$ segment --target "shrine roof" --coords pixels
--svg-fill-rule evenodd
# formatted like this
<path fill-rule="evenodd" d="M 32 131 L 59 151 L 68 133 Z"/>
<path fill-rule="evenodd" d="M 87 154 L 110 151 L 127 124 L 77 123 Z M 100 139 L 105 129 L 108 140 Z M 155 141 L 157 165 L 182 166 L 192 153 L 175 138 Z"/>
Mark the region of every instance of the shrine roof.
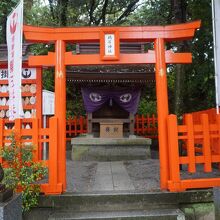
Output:
<path fill-rule="evenodd" d="M 106 65 L 104 66 L 76 66 L 71 68 L 67 68 L 67 80 L 68 82 L 72 82 L 80 84 L 93 83 L 137 83 L 142 84 L 151 83 L 155 83 L 154 65 L 150 65 Z"/>
<path fill-rule="evenodd" d="M 0 63 L 6 63 L 8 59 L 7 44 L 0 44 Z M 23 61 L 28 61 L 29 46 L 32 44 L 28 43 L 23 43 L 22 48 L 22 57 Z"/>

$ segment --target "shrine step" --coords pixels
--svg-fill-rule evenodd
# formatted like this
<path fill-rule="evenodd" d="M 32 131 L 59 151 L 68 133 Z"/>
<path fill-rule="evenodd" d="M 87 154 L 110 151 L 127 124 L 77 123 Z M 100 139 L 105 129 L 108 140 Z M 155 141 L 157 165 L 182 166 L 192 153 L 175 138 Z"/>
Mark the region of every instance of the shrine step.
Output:
<path fill-rule="evenodd" d="M 151 139 L 138 137 L 134 136 L 133 138 L 101 138 L 81 137 L 73 138 L 71 141 L 72 147 L 71 158 L 72 160 L 93 161 L 107 161 L 130 160 L 141 160 L 151 158 L 151 152 L 150 148 L 151 144 Z"/>
<path fill-rule="evenodd" d="M 185 216 L 183 212 L 181 210 L 177 209 L 156 209 L 158 210 L 145 211 L 145 210 L 140 211 L 140 210 L 134 211 L 136 210 L 128 211 L 122 211 L 102 212 L 69 212 L 71 211 L 56 212 L 50 215 L 48 219 L 49 220 L 101 220 L 120 220 L 124 219 L 131 220 L 185 220 Z"/>
<path fill-rule="evenodd" d="M 183 220 L 184 216 L 180 214 L 179 209 L 185 211 L 185 205 L 187 210 L 191 210 L 190 207 L 193 204 L 198 204 L 200 203 L 209 204 L 213 201 L 212 194 L 212 190 L 202 190 L 198 191 L 188 191 L 179 193 L 163 192 L 144 192 L 128 191 L 115 192 L 89 193 L 65 193 L 61 195 L 40 195 L 39 206 L 33 209 L 25 215 L 24 220 L 53 220 L 87 219 L 93 220 L 102 219 L 106 220 L 123 219 L 152 219 L 165 220 L 174 219 Z M 192 208 L 192 216 L 194 216 L 193 212 L 194 208 Z M 204 209 L 198 208 L 200 211 Z M 207 208 L 203 210 L 207 212 Z M 212 217 L 208 220 L 214 219 Z M 169 214 L 171 218 L 168 218 Z M 194 217 L 189 219 L 195 219 Z"/>
<path fill-rule="evenodd" d="M 158 208 L 170 208 L 177 207 L 179 204 L 191 202 L 191 203 L 208 202 L 212 202 L 212 190 L 205 190 L 195 191 L 191 190 L 193 191 L 188 191 L 179 193 L 169 192 L 147 192 L 125 191 L 102 192 L 98 193 L 94 192 L 88 193 L 65 193 L 61 195 L 42 195 L 39 200 L 39 208 L 65 209 L 69 209 L 77 211 L 113 211 L 133 210 L 142 210 Z"/>

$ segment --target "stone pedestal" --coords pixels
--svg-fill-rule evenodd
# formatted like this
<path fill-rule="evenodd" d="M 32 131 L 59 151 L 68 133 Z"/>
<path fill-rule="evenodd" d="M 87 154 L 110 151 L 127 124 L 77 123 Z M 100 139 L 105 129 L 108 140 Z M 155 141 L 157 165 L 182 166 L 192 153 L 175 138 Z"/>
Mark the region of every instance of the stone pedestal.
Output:
<path fill-rule="evenodd" d="M 220 187 L 214 187 L 213 190 L 213 198 L 215 210 L 215 219 L 217 219 L 215 220 L 220 219 Z"/>
<path fill-rule="evenodd" d="M 21 194 L 16 194 L 4 202 L 0 202 L 0 220 L 22 220 L 22 201 Z"/>
<path fill-rule="evenodd" d="M 94 138 L 90 136 L 83 137 L 78 137 L 71 140 L 72 147 L 72 151 L 71 156 L 72 160 L 82 160 L 86 161 L 90 160 L 101 161 L 108 161 L 129 160 L 139 160 L 146 159 L 151 157 L 150 144 L 151 146 L 151 139 L 134 136 L 132 136 L 129 138 Z"/>

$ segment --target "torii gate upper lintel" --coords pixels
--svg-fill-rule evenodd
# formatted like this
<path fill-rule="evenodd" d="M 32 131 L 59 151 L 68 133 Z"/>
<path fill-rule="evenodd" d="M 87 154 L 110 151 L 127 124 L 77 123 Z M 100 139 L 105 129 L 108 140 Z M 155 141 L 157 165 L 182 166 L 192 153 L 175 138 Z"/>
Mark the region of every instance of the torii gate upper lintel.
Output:
<path fill-rule="evenodd" d="M 57 160 L 58 169 L 57 184 L 62 184 L 64 192 L 66 188 L 66 156 L 65 152 L 66 122 L 66 78 L 65 67 L 68 65 L 94 65 L 117 64 L 145 64 L 150 63 L 155 64 L 156 70 L 156 86 L 157 100 L 158 122 L 158 126 L 160 153 L 160 175 L 161 189 L 167 189 L 169 177 L 168 168 L 168 151 L 167 130 L 168 102 L 167 87 L 166 68 L 166 64 L 170 63 L 174 64 L 181 63 L 192 63 L 192 53 L 174 53 L 165 49 L 165 42 L 172 41 L 191 40 L 195 33 L 195 30 L 199 28 L 201 23 L 200 21 L 196 21 L 188 23 L 164 26 L 149 26 L 127 27 L 85 27 L 53 28 L 44 27 L 24 26 L 24 34 L 26 41 L 38 43 L 47 43 L 54 42 L 55 46 L 55 52 L 50 52 L 44 56 L 29 56 L 29 66 L 55 66 L 55 116 L 58 120 L 58 162 Z M 72 54 L 72 52 L 66 52 L 66 42 L 100 42 L 100 54 Z M 154 50 L 141 54 L 120 54 L 120 42 L 131 42 L 129 41 L 144 42 L 154 42 Z M 114 56 L 106 56 L 105 51 L 105 34 L 114 34 L 115 52 Z"/>

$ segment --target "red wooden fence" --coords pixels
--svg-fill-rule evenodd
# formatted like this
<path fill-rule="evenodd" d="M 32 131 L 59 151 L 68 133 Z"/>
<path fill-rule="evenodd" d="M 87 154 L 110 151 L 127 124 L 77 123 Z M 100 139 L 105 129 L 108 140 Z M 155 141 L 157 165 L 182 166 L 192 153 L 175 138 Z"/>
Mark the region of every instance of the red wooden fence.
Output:
<path fill-rule="evenodd" d="M 31 143 L 35 146 L 35 150 L 33 152 L 34 160 L 41 162 L 48 168 L 48 182 L 41 185 L 41 191 L 47 194 L 59 194 L 63 192 L 62 183 L 58 183 L 58 169 L 57 158 L 58 154 L 57 151 L 58 147 L 57 138 L 58 134 L 57 123 L 57 118 L 51 117 L 49 123 L 49 128 L 41 128 L 40 124 L 38 119 L 17 119 L 13 122 L 9 121 L 6 119 L 0 119 L 0 147 L 4 147 L 10 143 L 9 136 L 14 132 L 16 136 L 20 139 L 21 143 L 26 144 Z M 41 152 L 43 143 L 47 143 L 49 152 L 48 160 L 41 160 Z M 0 161 L 3 165 L 7 165 L 1 157 Z"/>
<path fill-rule="evenodd" d="M 210 108 L 212 109 L 208 109 L 195 112 L 191 112 L 190 114 L 191 114 L 193 118 L 193 122 L 196 123 L 200 123 L 201 117 L 200 118 L 201 114 L 208 114 L 210 124 L 211 123 L 215 123 L 216 121 L 216 114 L 217 116 L 216 109 L 214 108 Z M 185 120 L 185 116 L 188 114 L 184 114 L 183 118 L 183 122 Z"/>
<path fill-rule="evenodd" d="M 195 124 L 200 124 L 201 122 L 201 116 L 202 114 L 206 114 L 208 115 L 209 123 L 216 123 L 217 119 L 217 115 L 215 107 L 210 109 L 204 110 L 190 113 L 192 116 L 194 125 Z M 217 140 L 212 141 L 212 150 L 218 152 L 219 150 L 220 139 L 215 139 Z M 199 139 L 199 138 L 195 140 L 195 148 L 196 152 L 201 152 L 201 148 L 199 147 L 202 143 L 202 139 Z M 186 121 L 186 118 L 187 114 L 186 113 L 183 117 L 183 122 L 185 125 Z"/>
<path fill-rule="evenodd" d="M 134 130 L 135 134 L 142 136 L 143 136 L 154 139 L 158 138 L 158 124 L 157 117 L 154 116 L 156 115 L 149 116 L 151 115 L 145 115 L 147 116 L 141 115 L 136 115 L 135 118 L 135 123 Z"/>
<path fill-rule="evenodd" d="M 216 122 L 210 124 L 208 114 L 201 114 L 199 122 L 194 123 L 192 114 L 186 114 L 185 117 L 185 121 L 183 125 L 177 125 L 177 117 L 174 115 L 168 115 L 168 138 L 170 179 L 168 182 L 168 186 L 169 190 L 174 191 L 181 191 L 192 188 L 205 188 L 209 187 L 220 186 L 220 178 L 205 178 L 181 179 L 180 165 L 183 164 L 187 165 L 189 173 L 195 173 L 197 170 L 199 164 L 203 165 L 203 169 L 204 173 L 212 172 L 212 167 L 213 163 L 220 163 L 220 150 L 216 151 L 213 147 L 213 143 L 220 139 L 220 115 L 216 115 Z M 184 141 L 186 146 L 186 153 L 184 156 L 180 154 L 181 142 Z M 195 148 L 197 140 L 201 140 L 201 149 L 200 153 L 196 152 L 196 148 Z"/>
<path fill-rule="evenodd" d="M 78 117 L 68 118 L 66 121 L 66 140 L 68 141 L 72 139 L 70 138 L 76 137 L 78 135 L 82 134 L 87 133 L 87 117 L 82 116 Z"/>
<path fill-rule="evenodd" d="M 155 115 L 149 116 L 150 115 L 143 116 L 145 115 L 136 115 L 135 118 L 135 123 L 134 130 L 135 134 L 142 136 L 144 136 L 150 138 L 157 138 L 157 117 L 156 119 Z M 66 139 L 67 141 L 71 140 L 71 138 L 75 137 L 78 135 L 82 134 L 87 133 L 87 118 L 83 116 L 79 116 L 81 117 L 76 117 L 67 119 L 66 122 Z"/>

